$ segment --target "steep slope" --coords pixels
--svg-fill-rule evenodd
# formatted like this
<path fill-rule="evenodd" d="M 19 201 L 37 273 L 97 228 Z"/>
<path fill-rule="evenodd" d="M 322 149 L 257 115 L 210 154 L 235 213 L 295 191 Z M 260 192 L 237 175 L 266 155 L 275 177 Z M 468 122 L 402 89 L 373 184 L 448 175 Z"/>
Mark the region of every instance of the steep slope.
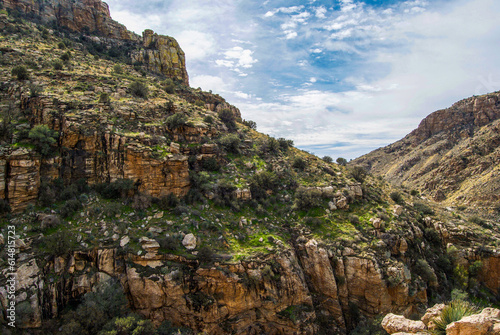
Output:
<path fill-rule="evenodd" d="M 353 164 L 363 165 L 373 174 L 383 176 L 393 183 L 417 190 L 448 206 L 458 206 L 462 205 L 497 210 L 500 192 L 500 92 L 465 99 L 444 110 L 436 111 L 424 119 L 418 127 L 403 139 L 386 147 L 378 149 L 353 161 Z"/>
<path fill-rule="evenodd" d="M 428 301 L 447 299 L 453 287 L 463 289 L 489 303 L 498 302 L 500 230 L 489 221 L 471 225 L 458 214 L 443 212 L 416 196 L 411 196 L 359 170 L 339 166 L 294 148 L 292 141 L 271 138 L 256 131 L 254 122 L 242 120 L 239 110 L 219 96 L 188 87 L 182 79 L 173 80 L 160 72 L 176 70 L 175 63 L 164 62 L 163 68 L 155 63 L 132 64 L 132 55 L 152 49 L 136 44 L 116 51 L 112 42 L 77 32 L 60 29 L 49 31 L 45 25 L 24 20 L 12 12 L 0 14 L 0 23 L 8 28 L 0 33 L 1 176 L 0 243 L 4 257 L 0 258 L 0 332 L 7 334 L 9 295 L 6 291 L 9 231 L 16 230 L 17 324 L 23 334 L 93 334 L 114 328 L 115 317 L 125 317 L 132 311 L 146 319 L 141 323 L 169 330 L 158 334 L 175 333 L 183 326 L 185 333 L 230 334 L 341 334 L 370 325 L 373 318 L 391 311 L 409 316 L 424 310 Z M 102 311 L 95 299 L 114 301 L 115 296 L 123 296 L 122 304 Z M 157 41 L 163 38 L 147 31 L 143 35 L 145 45 L 170 45 Z M 101 295 L 102 286 L 118 288 Z"/>

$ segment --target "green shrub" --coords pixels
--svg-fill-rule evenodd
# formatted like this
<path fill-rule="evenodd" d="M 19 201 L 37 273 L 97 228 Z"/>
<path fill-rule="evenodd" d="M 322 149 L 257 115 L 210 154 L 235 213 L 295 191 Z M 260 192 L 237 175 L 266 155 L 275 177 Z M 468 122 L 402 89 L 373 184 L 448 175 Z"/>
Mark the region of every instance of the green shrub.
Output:
<path fill-rule="evenodd" d="M 433 334 L 440 335 L 446 335 L 446 327 L 453 322 L 461 320 L 464 317 L 469 316 L 475 314 L 479 312 L 477 307 L 466 301 L 460 300 L 455 300 L 450 302 L 441 312 L 438 318 L 435 318 L 434 321 L 436 328 L 433 332 Z"/>
<path fill-rule="evenodd" d="M 234 115 L 233 112 L 228 109 L 224 109 L 219 112 L 219 117 L 221 120 L 226 126 L 228 130 L 228 131 L 232 132 L 236 130 L 237 128 Z"/>
<path fill-rule="evenodd" d="M 71 216 L 78 210 L 82 208 L 82 205 L 80 201 L 76 199 L 72 199 L 67 201 L 66 201 L 64 205 L 60 208 L 60 213 L 63 218 L 67 218 Z"/>
<path fill-rule="evenodd" d="M 15 67 L 11 70 L 11 74 L 16 77 L 17 77 L 18 80 L 26 80 L 29 78 L 29 74 L 27 69 L 24 65 L 20 65 Z"/>
<path fill-rule="evenodd" d="M 145 99 L 148 97 L 148 88 L 144 83 L 137 81 L 135 81 L 131 83 L 129 87 L 131 94 L 137 97 Z"/>
<path fill-rule="evenodd" d="M 292 167 L 297 169 L 301 171 L 305 170 L 305 169 L 307 166 L 307 162 L 301 157 L 297 157 L 293 159 Z"/>
<path fill-rule="evenodd" d="M 69 62 L 70 58 L 71 60 L 71 55 L 70 51 L 66 51 L 63 55 L 62 54 L 60 58 L 64 63 Z"/>
<path fill-rule="evenodd" d="M 108 93 L 104 92 L 103 91 L 100 95 L 99 99 L 99 103 L 108 104 L 110 102 L 110 98 Z"/>
<path fill-rule="evenodd" d="M 181 113 L 176 113 L 166 118 L 166 124 L 168 128 L 173 130 L 183 126 L 186 125 L 187 120 L 187 116 L 183 113 L 179 112 Z"/>
<path fill-rule="evenodd" d="M 171 322 L 167 320 L 162 323 L 156 331 L 156 335 L 173 335 L 171 334 L 180 335 L 190 335 L 194 333 L 189 329 L 187 328 L 177 327 L 173 326 Z"/>
<path fill-rule="evenodd" d="M 243 124 L 250 128 L 251 129 L 256 130 L 257 126 L 256 122 L 251 120 L 243 120 Z"/>
<path fill-rule="evenodd" d="M 94 186 L 95 190 L 103 197 L 109 199 L 115 199 L 122 198 L 128 195 L 134 188 L 134 181 L 127 179 L 119 179 L 115 181 L 110 183 L 104 183 L 98 184 Z"/>
<path fill-rule="evenodd" d="M 293 140 L 288 140 L 284 138 L 278 138 L 279 149 L 283 152 L 286 152 L 289 148 L 293 147 L 294 143 Z"/>
<path fill-rule="evenodd" d="M 265 192 L 269 190 L 274 192 L 277 191 L 280 183 L 279 179 L 275 173 L 268 171 L 262 171 L 251 176 L 249 179 L 250 190 L 252 195 L 252 198 L 258 200 L 266 198 L 269 195 Z"/>
<path fill-rule="evenodd" d="M 166 210 L 174 208 L 180 204 L 180 201 L 178 197 L 173 193 L 169 193 L 168 195 L 161 197 L 158 203 L 158 207 L 163 210 Z"/>
<path fill-rule="evenodd" d="M 218 141 L 221 146 L 224 147 L 227 152 L 237 154 L 239 153 L 239 146 L 241 142 L 241 141 L 238 135 L 234 134 L 229 134 L 219 139 Z"/>
<path fill-rule="evenodd" d="M 212 249 L 208 246 L 204 246 L 199 249 L 197 257 L 198 259 L 201 264 L 209 264 L 213 262 L 214 258 L 214 254 Z"/>
<path fill-rule="evenodd" d="M 113 68 L 113 72 L 116 74 L 121 74 L 123 73 L 123 69 L 122 69 L 121 65 L 117 64 L 115 64 Z"/>
<path fill-rule="evenodd" d="M 419 195 L 419 191 L 414 189 L 412 189 L 410 193 L 410 195 L 414 196 L 418 196 Z"/>
<path fill-rule="evenodd" d="M 352 178 L 361 183 L 363 183 L 367 175 L 367 173 L 363 167 L 359 166 L 354 166 L 350 169 L 349 173 Z"/>
<path fill-rule="evenodd" d="M 312 189 L 307 189 L 303 187 L 299 187 L 295 194 L 295 199 L 294 204 L 298 209 L 303 210 L 307 210 L 312 208 L 319 207 L 322 203 L 321 197 L 322 195 L 320 190 L 314 188 Z"/>
<path fill-rule="evenodd" d="M 56 132 L 52 130 L 46 125 L 37 125 L 30 130 L 28 136 L 31 141 L 35 146 L 36 150 L 44 157 L 48 156 L 54 152 L 54 147 L 57 141 L 58 136 Z"/>
<path fill-rule="evenodd" d="M 401 194 L 398 192 L 396 191 L 394 191 L 390 193 L 390 197 L 395 203 L 400 204 L 403 202 L 403 198 Z"/>
<path fill-rule="evenodd" d="M 418 273 L 422 278 L 424 280 L 431 286 L 437 286 L 438 282 L 437 277 L 434 271 L 427 261 L 424 259 L 418 259 L 415 266 L 416 273 Z"/>
<path fill-rule="evenodd" d="M 10 213 L 11 209 L 9 204 L 7 200 L 3 199 L 0 199 L 0 215 L 7 214 L 5 213 Z"/>
<path fill-rule="evenodd" d="M 433 215 L 435 214 L 433 209 L 427 205 L 423 203 L 419 202 L 415 202 L 413 206 L 415 210 L 423 215 Z"/>
<path fill-rule="evenodd" d="M 353 214 L 349 214 L 348 219 L 350 223 L 355 224 L 356 224 L 356 225 L 360 223 L 360 220 L 358 216 Z"/>
<path fill-rule="evenodd" d="M 131 206 L 134 210 L 144 210 L 150 207 L 152 202 L 150 196 L 142 193 L 139 193 L 134 195 Z"/>
<path fill-rule="evenodd" d="M 175 91 L 175 85 L 174 81 L 170 78 L 167 78 L 163 83 L 162 85 L 166 93 L 173 94 Z"/>
<path fill-rule="evenodd" d="M 338 157 L 336 161 L 337 164 L 342 166 L 346 166 L 347 164 L 347 160 L 345 158 L 339 157 Z"/>
<path fill-rule="evenodd" d="M 75 237 L 73 233 L 68 231 L 59 231 L 55 233 L 42 238 L 41 243 L 46 251 L 51 255 L 56 256 L 61 256 L 65 255 L 76 247 L 76 241 Z"/>
<path fill-rule="evenodd" d="M 204 117 L 203 121 L 208 124 L 212 124 L 213 122 L 213 117 L 209 115 L 208 115 Z"/>
<path fill-rule="evenodd" d="M 207 157 L 209 158 L 204 158 L 202 161 L 202 166 L 203 170 L 215 172 L 213 171 L 219 171 L 220 169 L 219 163 L 215 157 Z"/>
<path fill-rule="evenodd" d="M 178 250 L 179 246 L 179 241 L 173 237 L 171 236 L 167 236 L 167 237 L 159 239 L 157 241 L 160 245 L 161 248 L 172 252 Z"/>
<path fill-rule="evenodd" d="M 333 158 L 329 156 L 325 156 L 321 159 L 325 162 L 328 163 L 333 163 Z"/>
<path fill-rule="evenodd" d="M 61 61 L 57 60 L 53 62 L 53 66 L 54 70 L 58 70 L 58 71 L 63 69 L 63 63 Z"/>
<path fill-rule="evenodd" d="M 470 275 L 470 276 L 475 277 L 478 275 L 482 268 L 483 264 L 480 260 L 477 260 L 470 266 L 468 271 Z"/>
<path fill-rule="evenodd" d="M 308 226 L 314 229 L 317 228 L 321 227 L 322 223 L 323 225 L 323 220 L 319 218 L 313 217 L 307 217 L 304 219 L 304 223 Z"/>
<path fill-rule="evenodd" d="M 61 49 L 66 49 L 66 47 L 65 43 L 61 41 L 61 42 L 58 43 L 58 48 Z"/>

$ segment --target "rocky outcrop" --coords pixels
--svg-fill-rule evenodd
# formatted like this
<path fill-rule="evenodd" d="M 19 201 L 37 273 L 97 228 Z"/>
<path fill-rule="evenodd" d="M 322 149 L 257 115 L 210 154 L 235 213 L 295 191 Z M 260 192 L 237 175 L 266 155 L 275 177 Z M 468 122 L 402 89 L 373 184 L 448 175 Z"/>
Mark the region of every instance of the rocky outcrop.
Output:
<path fill-rule="evenodd" d="M 475 96 L 458 102 L 449 108 L 432 113 L 422 121 L 418 127 L 403 139 L 386 147 L 378 149 L 351 162 L 363 166 L 376 175 L 380 175 L 397 185 L 404 184 L 408 187 L 418 189 L 423 194 L 447 206 L 465 205 L 485 207 L 494 207 L 499 201 L 500 176 L 499 172 L 500 156 L 497 151 L 500 144 L 500 92 L 479 96 Z"/>
<path fill-rule="evenodd" d="M 185 61 L 185 55 L 177 42 L 174 38 L 167 36 L 159 35 L 148 29 L 143 32 L 143 48 L 132 53 L 132 61 L 144 64 L 149 71 L 162 74 L 168 77 L 176 79 L 183 83 L 184 85 L 189 86 L 189 81 Z"/>
<path fill-rule="evenodd" d="M 467 316 L 446 326 L 446 335 L 473 335 L 500 334 L 500 310 L 492 308 L 485 308 L 481 313 Z M 421 321 L 415 321 L 407 319 L 403 316 L 390 313 L 383 318 L 381 325 L 389 334 L 395 335 L 404 334 L 427 334 L 434 329 L 433 319 L 439 318 L 441 312 L 446 305 L 439 304 L 427 310 Z"/>
<path fill-rule="evenodd" d="M 24 290 L 31 293 L 19 299 L 30 304 L 32 312 L 25 327 L 37 327 L 43 318 L 51 318 L 60 314 L 66 304 L 88 292 L 101 282 L 114 278 L 120 282 L 134 311 L 159 323 L 168 319 L 174 324 L 210 334 L 228 334 L 234 331 L 238 333 L 311 334 L 318 332 L 316 319 L 320 317 L 328 321 L 329 327 L 339 333 L 344 334 L 352 319 L 351 310 L 353 305 L 358 306 L 361 313 L 370 316 L 382 313 L 404 311 L 415 301 L 404 288 L 388 287 L 375 260 L 361 258 L 353 255 L 346 257 L 337 257 L 312 239 L 299 246 L 297 252 L 292 249 L 284 249 L 273 255 L 237 263 L 217 263 L 213 266 L 201 267 L 197 262 L 179 256 L 158 254 L 158 242 L 145 236 L 138 241 L 146 253 L 140 256 L 120 253 L 115 249 L 104 249 L 89 251 L 75 251 L 65 257 L 56 257 L 48 260 L 44 265 L 26 254 L 20 255 L 18 274 L 22 280 L 20 284 Z M 0 290 L 0 302 L 6 307 L 6 292 Z"/>
<path fill-rule="evenodd" d="M 126 27 L 111 19 L 108 4 L 99 0 L 83 0 L 79 1 L 57 0 L 42 1 L 38 0 L 34 1 L 30 0 L 2 0 L 4 7 L 16 10 L 31 17 L 39 17 L 43 22 L 48 23 L 52 21 L 56 21 L 58 25 L 62 26 L 74 31 L 90 33 L 109 38 L 124 40 L 130 40 L 137 41 L 140 37 L 126 29 Z"/>

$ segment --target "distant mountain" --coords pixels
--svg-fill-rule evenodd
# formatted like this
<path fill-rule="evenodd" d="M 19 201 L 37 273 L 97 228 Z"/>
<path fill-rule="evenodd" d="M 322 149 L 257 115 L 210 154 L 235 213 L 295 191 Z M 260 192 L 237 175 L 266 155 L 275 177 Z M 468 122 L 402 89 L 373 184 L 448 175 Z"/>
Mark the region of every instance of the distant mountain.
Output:
<path fill-rule="evenodd" d="M 471 205 L 477 207 L 489 207 L 497 205 L 500 197 L 500 92 L 495 92 L 487 95 L 471 97 L 460 101 L 448 108 L 434 112 L 424 119 L 417 128 L 401 140 L 356 159 L 351 163 L 364 166 L 373 174 L 382 176 L 395 184 L 415 189 L 445 205 Z"/>

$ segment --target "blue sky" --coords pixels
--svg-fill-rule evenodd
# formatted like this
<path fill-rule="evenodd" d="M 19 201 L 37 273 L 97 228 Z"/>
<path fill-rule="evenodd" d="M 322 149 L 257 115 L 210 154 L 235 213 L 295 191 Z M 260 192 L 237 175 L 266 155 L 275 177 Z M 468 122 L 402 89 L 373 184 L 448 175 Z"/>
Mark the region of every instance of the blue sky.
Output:
<path fill-rule="evenodd" d="M 435 110 L 448 107 L 458 100 L 474 95 L 500 90 L 500 22 L 500 0 L 363 0 L 254 1 L 230 0 L 205 1 L 201 0 L 154 0 L 150 1 L 108 0 L 112 17 L 137 33 L 149 28 L 156 32 L 176 38 L 185 52 L 191 85 L 220 94 L 241 110 L 243 118 L 256 121 L 261 132 L 294 140 L 296 146 L 322 156 L 353 158 L 398 140 L 417 127 L 421 119 Z"/>

